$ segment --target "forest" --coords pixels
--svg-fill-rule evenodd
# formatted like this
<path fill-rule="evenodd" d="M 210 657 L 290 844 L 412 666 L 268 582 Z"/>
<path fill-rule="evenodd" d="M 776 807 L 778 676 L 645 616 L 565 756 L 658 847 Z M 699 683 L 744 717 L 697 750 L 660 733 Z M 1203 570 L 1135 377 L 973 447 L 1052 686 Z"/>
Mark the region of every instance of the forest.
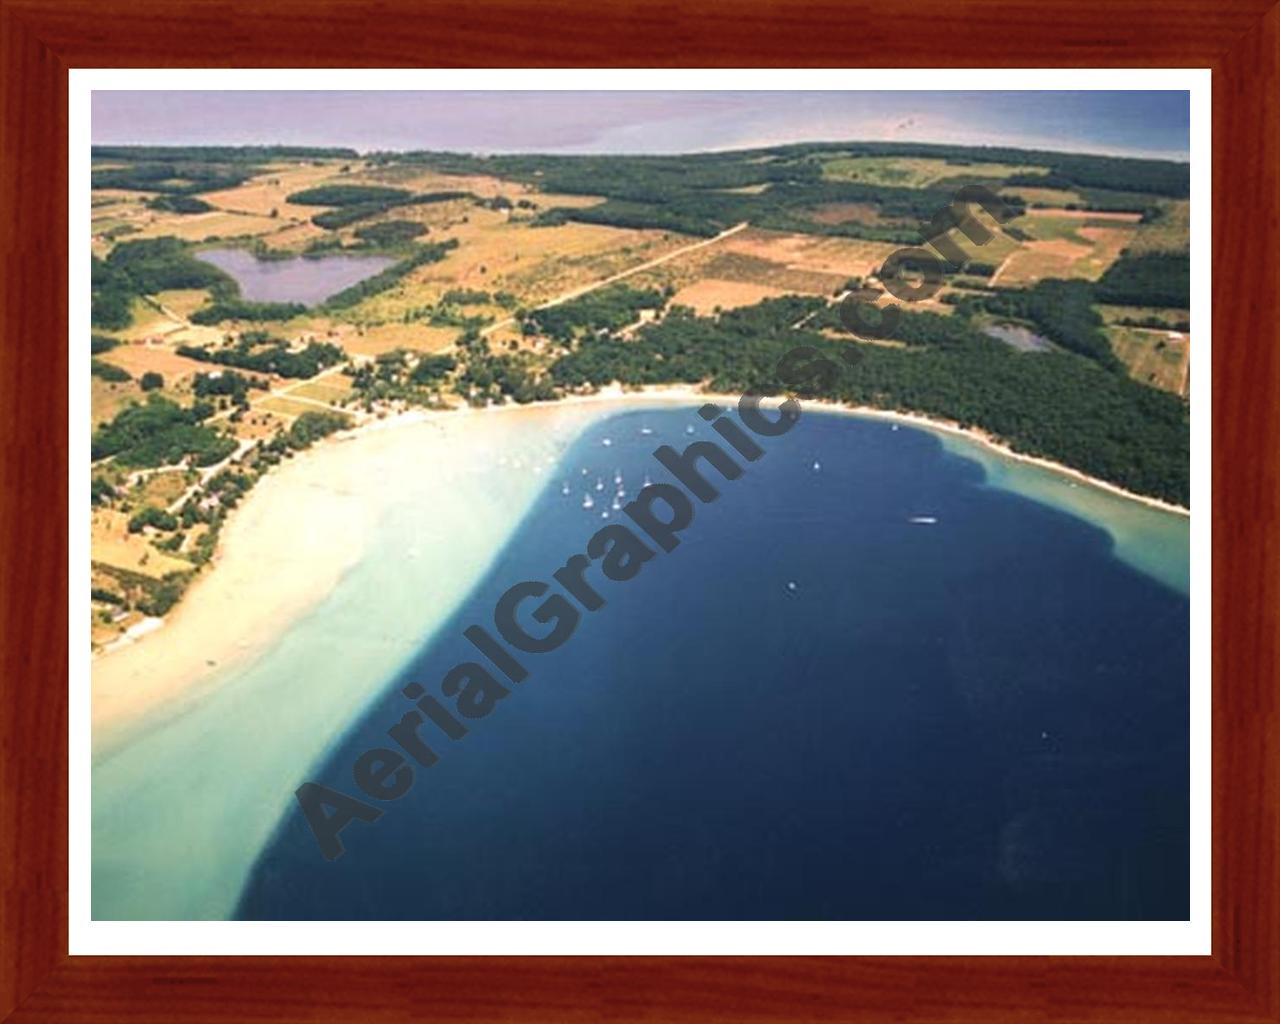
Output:
<path fill-rule="evenodd" d="M 617 331 L 635 322 L 643 309 L 661 309 L 670 295 L 658 289 L 635 289 L 621 283 L 596 290 L 573 300 L 529 312 L 524 319 L 524 333 L 540 333 L 565 344 L 581 333 L 600 330 Z"/>
<path fill-rule="evenodd" d="M 1065 348 L 1091 359 L 1108 370 L 1124 373 L 1125 367 L 1115 355 L 1103 330 L 1103 320 L 1094 307 L 1095 287 L 1088 281 L 1045 279 L 1026 289 L 1000 289 L 980 296 L 967 297 L 957 304 L 958 315 L 965 316 L 976 310 L 1000 316 L 1030 321 L 1044 337 Z"/>
<path fill-rule="evenodd" d="M 956 187 L 972 182 L 993 186 L 1021 184 L 1074 189 L 1084 196 L 1086 208 L 1149 211 L 1158 197 L 1184 198 L 1189 192 L 1189 165 L 1177 162 L 988 147 L 862 142 L 795 145 L 733 152 L 663 156 L 576 155 L 572 156 L 514 155 L 477 156 L 453 153 L 373 154 L 374 163 L 418 163 L 444 173 L 494 175 L 523 182 L 545 191 L 606 196 L 606 204 L 578 209 L 553 208 L 538 215 L 542 224 L 568 220 L 673 230 L 706 237 L 746 219 L 756 226 L 823 234 L 840 234 L 892 242 L 918 242 L 917 226 L 950 203 Z M 946 160 L 957 173 L 926 189 L 824 180 L 823 164 L 835 158 L 856 157 L 922 157 Z M 803 214 L 816 205 L 835 202 L 872 203 L 886 223 L 821 224 Z M 972 164 L 989 162 L 1048 168 L 1046 172 L 1016 173 L 996 180 L 967 172 Z M 727 191 L 753 186 L 768 186 L 755 194 Z"/>
<path fill-rule="evenodd" d="M 188 246 L 176 237 L 120 242 L 104 259 L 92 257 L 91 284 L 91 320 L 94 327 L 117 330 L 128 326 L 132 319 L 131 307 L 134 299 L 169 289 L 210 289 L 215 299 L 229 300 L 238 295 L 238 287 L 231 277 L 212 265 L 196 259 Z"/>
<path fill-rule="evenodd" d="M 1189 501 L 1189 421 L 1186 406 L 1177 396 L 1153 389 L 1070 352 L 1020 353 L 953 318 L 927 313 L 903 312 L 902 327 L 917 342 L 906 349 L 858 344 L 858 358 L 851 363 L 842 357 L 855 342 L 834 339 L 816 331 L 792 328 L 795 309 L 780 301 L 706 319 L 675 309 L 661 323 L 641 328 L 631 340 L 590 337 L 555 361 L 550 372 L 557 385 L 572 390 L 591 390 L 618 380 L 625 385 L 704 382 L 717 392 L 777 394 L 792 388 L 810 397 L 935 416 L 997 435 L 1018 452 L 1051 458 L 1135 492 L 1186 505 Z M 799 381 L 778 379 L 786 354 L 810 369 Z"/>
<path fill-rule="evenodd" d="M 235 439 L 203 423 L 215 411 L 210 403 L 198 402 L 186 409 L 165 398 L 152 393 L 145 403 L 130 405 L 93 433 L 91 455 L 94 461 L 111 456 L 122 466 L 140 468 L 175 464 L 188 457 L 197 466 L 212 465 L 227 457 L 236 449 Z"/>
<path fill-rule="evenodd" d="M 1190 257 L 1184 254 L 1168 253 L 1152 253 L 1132 255 L 1126 253 L 1104 273 L 1094 289 L 1099 302 L 1121 305 L 1165 307 L 1187 309 L 1190 304 Z"/>
<path fill-rule="evenodd" d="M 299 352 L 292 351 L 285 340 L 273 337 L 264 331 L 245 331 L 232 345 L 217 349 L 184 345 L 178 346 L 176 353 L 199 361 L 295 379 L 310 378 L 323 369 L 344 359 L 346 355 L 339 346 L 326 342 L 310 342 Z"/>

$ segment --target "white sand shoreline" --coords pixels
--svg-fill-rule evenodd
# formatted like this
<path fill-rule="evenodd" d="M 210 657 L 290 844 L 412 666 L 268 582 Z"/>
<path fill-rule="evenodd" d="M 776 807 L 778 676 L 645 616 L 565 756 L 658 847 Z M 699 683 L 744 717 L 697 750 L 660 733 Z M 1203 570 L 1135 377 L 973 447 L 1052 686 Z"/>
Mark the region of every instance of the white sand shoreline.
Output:
<path fill-rule="evenodd" d="M 404 472 L 406 456 L 420 463 L 429 459 L 446 477 L 482 451 L 495 453 L 512 443 L 511 426 L 537 417 L 576 430 L 593 418 L 633 406 L 673 403 L 695 405 L 710 401 L 734 405 L 740 396 L 709 393 L 684 384 L 625 391 L 618 387 L 550 402 L 473 409 L 408 412 L 334 435 L 263 477 L 228 520 L 214 560 L 161 626 L 96 654 L 92 662 L 94 745 L 179 696 L 190 696 L 228 670 L 260 655 L 282 632 L 321 603 L 364 552 L 366 539 L 385 507 L 385 489 L 368 485 L 383 473 Z M 983 433 L 916 414 L 806 400 L 801 405 L 831 413 L 891 421 L 965 439 L 1007 459 L 1040 467 L 1075 481 L 1167 513 L 1189 516 L 1185 508 L 1130 492 L 1049 460 L 1018 453 Z"/>

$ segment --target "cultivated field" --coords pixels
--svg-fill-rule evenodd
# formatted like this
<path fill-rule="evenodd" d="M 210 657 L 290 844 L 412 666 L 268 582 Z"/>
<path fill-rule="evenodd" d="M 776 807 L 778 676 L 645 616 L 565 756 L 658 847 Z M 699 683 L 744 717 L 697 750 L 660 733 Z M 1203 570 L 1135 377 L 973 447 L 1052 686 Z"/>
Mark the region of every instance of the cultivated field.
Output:
<path fill-rule="evenodd" d="M 933 158 L 880 157 L 859 156 L 838 158 L 823 163 L 823 176 L 831 180 L 861 182 L 871 184 L 918 188 L 926 187 L 951 178 L 1003 178 L 1016 173 L 1043 173 L 1047 168 L 1033 166 L 983 162 L 959 164 Z"/>
<path fill-rule="evenodd" d="M 1135 379 L 1185 397 L 1187 393 L 1190 341 L 1189 334 L 1119 326 L 1105 328 L 1113 350 L 1129 369 Z"/>
<path fill-rule="evenodd" d="M 1137 228 L 1137 214 L 1100 214 L 1063 210 L 1041 211 L 1037 210 L 1017 219 L 1012 225 L 1029 236 L 1004 262 L 993 281 L 1007 287 L 1025 286 L 1045 278 L 1097 280 L 1131 242 Z"/>
<path fill-rule="evenodd" d="M 326 161 L 320 167 L 309 164 L 274 167 L 234 188 L 203 194 L 201 198 L 222 210 L 270 218 L 274 214 L 277 219 L 305 221 L 324 208 L 286 203 L 286 196 L 296 192 L 328 183 L 335 179 L 348 180 L 340 172 L 345 163 L 337 161 Z M 353 168 L 361 166 L 356 162 L 352 162 Z"/>
<path fill-rule="evenodd" d="M 712 314 L 719 311 L 753 305 L 763 300 L 789 294 L 784 289 L 738 281 L 705 278 L 678 291 L 672 298 L 672 304 L 691 307 L 700 315 Z"/>
<path fill-rule="evenodd" d="M 1188 201 L 1167 201 L 1161 204 L 1161 215 L 1149 223 L 1141 224 L 1130 246 L 1131 251 L 1136 254 L 1152 252 L 1188 252 L 1190 241 L 1190 205 Z"/>

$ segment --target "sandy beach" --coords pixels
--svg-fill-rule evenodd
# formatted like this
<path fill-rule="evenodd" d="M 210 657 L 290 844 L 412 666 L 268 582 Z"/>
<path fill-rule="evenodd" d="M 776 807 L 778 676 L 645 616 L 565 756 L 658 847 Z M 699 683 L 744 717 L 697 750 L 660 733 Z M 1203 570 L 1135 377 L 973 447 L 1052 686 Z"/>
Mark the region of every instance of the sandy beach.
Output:
<path fill-rule="evenodd" d="M 625 392 L 617 387 L 554 402 L 463 410 L 407 413 L 334 436 L 268 474 L 229 519 L 214 562 L 161 625 L 97 655 L 93 662 L 93 723 L 96 746 L 179 695 L 192 696 L 225 671 L 255 658 L 290 624 L 316 606 L 361 557 L 366 538 L 384 511 L 392 489 L 378 484 L 406 471 L 430 471 L 442 501 L 483 503 L 494 498 L 458 488 L 459 482 L 520 448 L 519 438 L 534 432 L 562 435 L 566 444 L 585 422 L 635 405 L 712 402 L 734 405 L 740 396 L 706 393 L 689 386 L 668 386 Z M 1048 460 L 1018 453 L 981 432 L 919 415 L 805 400 L 803 406 L 833 413 L 891 421 L 956 437 L 983 446 L 1000 457 L 1035 466 L 1100 491 L 1170 513 L 1190 515 L 1187 509 L 1128 491 Z M 530 499 L 538 481 L 530 476 L 520 494 Z"/>
<path fill-rule="evenodd" d="M 489 409 L 407 413 L 335 435 L 265 475 L 227 521 L 213 562 L 169 615 L 127 640 L 97 654 L 92 661 L 92 720 L 96 753 L 115 743 L 123 732 L 156 711 L 172 712 L 179 701 L 198 697 L 232 669 L 254 660 L 291 624 L 316 607 L 360 559 L 375 525 L 402 488 L 394 482 L 405 473 L 423 474 L 425 497 L 442 529 L 452 529 L 453 557 L 467 557 L 478 566 L 497 551 L 543 483 L 532 463 L 568 446 L 586 423 L 624 407 L 690 400 L 691 392 L 619 395 Z M 492 469 L 509 464 L 513 472 L 494 473 Z"/>

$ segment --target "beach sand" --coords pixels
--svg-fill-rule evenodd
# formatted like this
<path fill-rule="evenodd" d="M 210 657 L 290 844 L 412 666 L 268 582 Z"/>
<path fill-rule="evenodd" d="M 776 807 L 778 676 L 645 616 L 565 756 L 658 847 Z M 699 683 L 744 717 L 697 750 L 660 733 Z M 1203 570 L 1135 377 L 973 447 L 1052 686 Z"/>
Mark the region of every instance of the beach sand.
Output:
<path fill-rule="evenodd" d="M 97 657 L 92 664 L 93 754 L 93 916 L 100 919 L 224 919 L 232 915 L 245 878 L 293 800 L 300 773 L 323 759 L 325 753 L 422 645 L 444 626 L 471 588 L 493 567 L 565 453 L 591 423 L 627 410 L 684 404 L 692 420 L 703 401 L 732 406 L 738 398 L 700 394 L 689 388 L 666 388 L 644 393 L 613 391 L 548 404 L 406 415 L 337 435 L 278 468 L 256 486 L 227 524 L 215 563 L 160 629 Z M 1099 491 L 1089 491 L 1096 500 L 1127 505 L 1139 517 L 1185 521 Z M 1015 466 L 991 451 L 989 476 Z M 959 453 L 972 456 L 979 449 L 954 436 Z"/>
<path fill-rule="evenodd" d="M 92 718 L 95 758 L 115 747 L 157 713 L 170 715 L 261 654 L 293 623 L 316 607 L 361 558 L 380 518 L 409 493 L 430 505 L 434 526 L 448 536 L 447 557 L 475 567 L 472 572 L 438 574 L 442 581 L 455 574 L 462 593 L 516 527 L 544 481 L 538 470 L 548 468 L 587 423 L 625 408 L 692 400 L 688 388 L 651 394 L 611 395 L 523 406 L 406 414 L 333 436 L 265 475 L 226 522 L 214 562 L 160 625 L 98 654 L 92 661 Z M 443 608 L 444 589 L 433 594 Z"/>
<path fill-rule="evenodd" d="M 538 436 L 564 447 L 591 420 L 643 405 L 716 403 L 732 407 L 739 396 L 702 393 L 686 385 L 624 392 L 616 388 L 554 402 L 476 410 L 410 413 L 335 436 L 273 471 L 260 481 L 225 526 L 214 566 L 199 579 L 161 627 L 97 655 L 92 664 L 94 747 L 113 744 L 122 732 L 181 695 L 194 696 L 221 674 L 258 656 L 288 626 L 317 605 L 361 557 L 368 536 L 398 489 L 388 483 L 404 472 L 429 474 L 443 515 L 476 525 L 479 510 L 505 504 L 507 514 L 496 517 L 477 539 L 495 546 L 519 523 L 519 512 L 536 493 L 538 477 L 508 472 L 503 494 L 494 494 L 491 470 L 498 459 L 534 459 L 529 439 Z M 1040 467 L 1059 485 L 1028 494 L 1096 519 L 1098 493 L 1184 517 L 1188 510 L 1128 492 L 1047 460 L 1017 453 L 981 433 L 917 415 L 804 401 L 804 408 L 900 423 L 977 445 L 998 457 Z M 487 491 L 467 488 L 483 469 Z M 998 460 L 982 459 L 990 475 L 1000 476 Z M 1083 485 L 1078 496 L 1066 490 L 1073 484 Z"/>

